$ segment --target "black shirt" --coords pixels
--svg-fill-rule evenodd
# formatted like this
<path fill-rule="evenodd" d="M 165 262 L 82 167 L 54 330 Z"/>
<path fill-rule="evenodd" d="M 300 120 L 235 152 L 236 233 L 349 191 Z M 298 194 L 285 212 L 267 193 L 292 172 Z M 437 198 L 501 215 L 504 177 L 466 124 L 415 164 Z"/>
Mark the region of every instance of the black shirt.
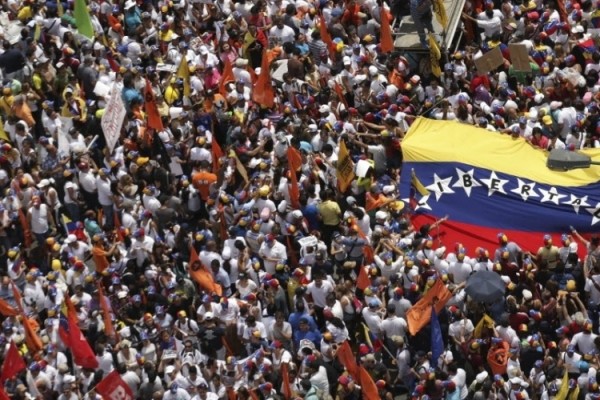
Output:
<path fill-rule="evenodd" d="M 16 72 L 20 70 L 24 67 L 25 60 L 21 52 L 16 49 L 10 49 L 0 55 L 0 65 L 4 70 L 4 72 L 8 74 Z"/>

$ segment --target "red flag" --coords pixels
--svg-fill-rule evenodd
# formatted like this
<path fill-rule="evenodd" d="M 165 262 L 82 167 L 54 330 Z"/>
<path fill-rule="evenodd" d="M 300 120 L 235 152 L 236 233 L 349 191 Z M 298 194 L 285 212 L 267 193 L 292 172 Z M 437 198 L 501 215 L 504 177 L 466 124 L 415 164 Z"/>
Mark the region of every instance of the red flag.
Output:
<path fill-rule="evenodd" d="M 201 288 L 209 293 L 213 293 L 222 296 L 222 289 L 220 285 L 215 282 L 212 273 L 207 270 L 201 263 L 199 259 L 198 255 L 195 249 L 191 246 L 190 255 L 190 260 L 188 264 L 188 269 L 190 274 L 194 280 L 198 283 Z"/>
<path fill-rule="evenodd" d="M 96 369 L 99 365 L 99 364 L 93 351 L 90 345 L 78 326 L 77 315 L 72 304 L 70 301 L 66 302 L 69 309 L 67 318 L 68 322 L 70 347 L 73 357 L 74 363 L 82 367 Z M 68 295 L 64 297 L 67 299 Z"/>
<path fill-rule="evenodd" d="M 291 399 L 292 395 L 291 387 L 290 385 L 289 372 L 288 363 L 282 363 L 281 365 L 282 383 L 283 387 L 282 389 L 284 397 L 287 400 Z"/>
<path fill-rule="evenodd" d="M 292 207 L 295 209 L 300 209 L 299 195 L 299 191 L 297 178 L 296 173 L 298 169 L 302 167 L 302 158 L 300 152 L 291 146 L 288 146 L 287 152 L 289 171 L 290 169 L 290 184 L 289 193 Z"/>
<path fill-rule="evenodd" d="M 110 337 L 115 336 L 115 331 L 114 327 L 112 323 L 111 312 L 110 307 L 108 303 L 108 300 L 104 294 L 102 283 L 98 280 L 97 285 L 99 294 L 99 298 L 100 306 L 102 310 L 103 314 L 103 319 L 105 327 L 105 334 Z"/>
<path fill-rule="evenodd" d="M 119 373 L 115 370 L 114 370 L 104 378 L 101 382 L 96 385 L 95 391 L 99 394 L 104 398 L 109 399 L 132 400 L 134 397 L 130 387 L 128 385 L 121 377 Z"/>
<path fill-rule="evenodd" d="M 215 174 L 218 172 L 219 168 L 219 161 L 223 156 L 224 158 L 224 154 L 220 146 L 213 136 L 211 147 L 212 156 L 213 168 L 213 173 Z"/>
<path fill-rule="evenodd" d="M 112 71 L 116 73 L 120 71 L 120 67 L 118 63 L 115 60 L 110 52 L 107 52 L 106 56 L 107 58 L 107 60 Z"/>
<path fill-rule="evenodd" d="M 255 85 L 252 96 L 252 100 L 263 107 L 268 108 L 272 108 L 274 105 L 274 99 L 275 95 L 273 90 L 269 68 L 269 63 L 267 58 L 266 49 L 263 49 L 261 69 L 261 72 Z"/>
<path fill-rule="evenodd" d="M 9 396 L 6 393 L 3 386 L 0 386 L 0 400 L 11 400 Z"/>
<path fill-rule="evenodd" d="M 0 298 L 0 314 L 4 315 L 5 316 L 15 316 L 19 314 L 19 311 L 13 307 L 4 300 Z"/>
<path fill-rule="evenodd" d="M 235 82 L 235 78 L 233 72 L 232 65 L 228 58 L 224 63 L 223 74 L 221 75 L 221 79 L 219 85 L 219 93 L 224 97 L 226 97 L 228 93 L 227 88 L 227 84 L 231 82 Z"/>
<path fill-rule="evenodd" d="M 381 19 L 381 36 L 380 38 L 381 52 L 384 53 L 392 52 L 394 49 L 394 42 L 388 14 L 383 6 L 381 6 L 381 14 L 380 12 Z"/>
<path fill-rule="evenodd" d="M 347 340 L 338 348 L 336 355 L 339 361 L 346 369 L 356 382 L 360 379 L 359 373 L 359 368 L 354 354 Z"/>
<path fill-rule="evenodd" d="M 2 384 L 8 379 L 12 378 L 27 367 L 14 342 L 15 341 L 11 341 L 8 351 L 4 360 L 4 363 L 2 367 L 2 372 L 0 376 L 0 384 Z"/>
<path fill-rule="evenodd" d="M 319 17 L 319 22 L 320 34 L 322 41 L 326 44 L 330 54 L 333 59 L 336 50 L 336 46 L 331 37 L 328 31 L 326 23 L 324 18 L 322 14 Z"/>
<path fill-rule="evenodd" d="M 153 90 L 150 82 L 147 78 L 144 92 L 145 100 L 145 110 L 147 117 L 147 127 L 155 130 L 160 133 L 164 128 L 163 126 L 161 117 L 157 107 Z"/>
<path fill-rule="evenodd" d="M 374 382 L 372 378 L 364 367 L 360 366 L 360 383 L 362 390 L 363 400 L 379 400 L 380 398 L 377 387 Z"/>
<path fill-rule="evenodd" d="M 23 230 L 24 242 L 25 247 L 28 248 L 30 247 L 33 241 L 33 238 L 27 218 L 22 209 L 18 209 L 18 215 L 19 221 L 21 224 Z M 42 245 L 44 244 L 39 244 Z"/>

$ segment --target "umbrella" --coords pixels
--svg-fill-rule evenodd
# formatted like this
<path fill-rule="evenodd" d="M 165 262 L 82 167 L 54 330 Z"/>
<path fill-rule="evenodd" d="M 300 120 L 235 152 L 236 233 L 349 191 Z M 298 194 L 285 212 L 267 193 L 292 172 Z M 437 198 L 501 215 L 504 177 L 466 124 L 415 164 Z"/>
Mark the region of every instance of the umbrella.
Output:
<path fill-rule="evenodd" d="M 482 270 L 474 273 L 467 279 L 465 290 L 470 297 L 477 301 L 489 303 L 493 302 L 499 299 L 504 295 L 506 286 L 500 275 L 494 272 Z"/>

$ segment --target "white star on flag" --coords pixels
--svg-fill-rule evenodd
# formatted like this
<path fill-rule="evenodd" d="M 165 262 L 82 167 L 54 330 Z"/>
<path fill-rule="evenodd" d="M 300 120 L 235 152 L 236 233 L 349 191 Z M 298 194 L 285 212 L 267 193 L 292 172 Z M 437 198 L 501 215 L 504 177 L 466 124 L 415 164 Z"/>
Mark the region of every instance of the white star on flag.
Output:
<path fill-rule="evenodd" d="M 540 197 L 534 190 L 536 183 L 529 183 L 524 181 L 517 177 L 518 181 L 518 187 L 510 191 L 520 196 L 524 201 L 527 201 L 529 197 Z"/>
<path fill-rule="evenodd" d="M 492 171 L 489 179 L 480 179 L 488 189 L 488 197 L 492 195 L 493 193 L 498 192 L 502 193 L 506 195 L 507 194 L 504 189 L 504 185 L 508 183 L 508 180 L 501 179 L 496 175 L 495 171 Z"/>
<path fill-rule="evenodd" d="M 566 195 L 562 195 L 558 193 L 557 189 L 555 187 L 551 187 L 550 190 L 540 189 L 538 190 L 541 192 L 543 196 L 540 202 L 543 203 L 547 202 L 551 202 L 555 204 L 555 205 L 559 205 L 559 203 L 560 199 L 566 197 Z"/>
<path fill-rule="evenodd" d="M 434 172 L 434 182 L 425 188 L 435 193 L 436 201 L 438 201 L 443 194 L 449 194 L 456 193 L 450 188 L 450 184 L 453 177 L 447 177 L 449 178 L 442 179 Z"/>
<path fill-rule="evenodd" d="M 587 211 L 593 216 L 591 224 L 592 226 L 599 222 L 600 220 L 600 203 L 597 203 L 595 208 L 591 207 L 590 208 L 586 208 L 586 212 Z"/>
<path fill-rule="evenodd" d="M 418 200 L 416 205 L 415 210 L 416 211 L 420 209 L 424 209 L 432 211 L 432 209 L 427 203 L 427 202 L 429 199 L 430 195 L 425 195 Z"/>
<path fill-rule="evenodd" d="M 458 180 L 451 186 L 457 188 L 462 188 L 465 192 L 468 198 L 470 197 L 471 191 L 473 187 L 478 187 L 482 186 L 474 177 L 474 168 L 466 172 L 458 168 L 455 168 L 458 176 Z"/>
<path fill-rule="evenodd" d="M 570 194 L 570 200 L 566 202 L 562 203 L 564 204 L 573 206 L 575 212 L 578 214 L 579 212 L 580 207 L 587 207 L 592 206 L 586 201 L 588 200 L 588 196 L 579 197 L 575 196 L 572 194 Z"/>

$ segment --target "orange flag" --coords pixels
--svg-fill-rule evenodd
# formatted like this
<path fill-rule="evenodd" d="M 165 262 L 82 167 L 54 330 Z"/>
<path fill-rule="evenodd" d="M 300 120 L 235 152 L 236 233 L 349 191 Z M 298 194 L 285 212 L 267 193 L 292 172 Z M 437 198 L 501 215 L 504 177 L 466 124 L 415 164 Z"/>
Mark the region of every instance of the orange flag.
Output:
<path fill-rule="evenodd" d="M 17 308 L 21 314 L 24 314 L 23 303 L 21 292 L 14 282 L 12 282 L 12 286 L 13 296 L 15 300 L 17 307 Z"/>
<path fill-rule="evenodd" d="M 250 74 L 251 78 L 251 81 L 253 85 L 257 82 L 258 78 L 258 76 L 255 71 L 251 66 L 248 66 L 247 69 Z"/>
<path fill-rule="evenodd" d="M 342 87 L 338 82 L 335 82 L 334 87 L 336 94 L 341 102 L 348 108 L 348 104 L 343 92 Z"/>
<path fill-rule="evenodd" d="M 222 295 L 222 289 L 220 285 L 215 282 L 212 273 L 205 268 L 201 263 L 199 259 L 198 255 L 195 249 L 191 246 L 191 252 L 190 259 L 188 265 L 188 269 L 191 277 L 198 283 L 201 288 L 209 293 L 214 293 L 220 296 Z"/>
<path fill-rule="evenodd" d="M 19 311 L 13 307 L 4 300 L 0 298 L 0 314 L 6 316 L 15 316 L 19 314 Z"/>
<path fill-rule="evenodd" d="M 42 341 L 37 332 L 35 327 L 37 324 L 36 322 L 29 319 L 22 313 L 22 322 L 25 332 L 25 342 L 28 349 L 32 354 L 42 350 L 43 346 Z"/>
<path fill-rule="evenodd" d="M 219 169 L 219 159 L 220 159 L 225 156 L 220 146 L 213 136 L 211 146 L 212 157 L 213 169 L 213 173 L 216 175 Z"/>
<path fill-rule="evenodd" d="M 269 68 L 269 63 L 267 57 L 266 51 L 267 50 L 263 49 L 262 59 L 261 70 L 260 74 L 256 83 L 252 95 L 252 100 L 260 105 L 265 108 L 272 108 L 274 105 L 274 99 L 275 95 L 273 90 Z"/>
<path fill-rule="evenodd" d="M 380 398 L 377 387 L 374 382 L 372 378 L 364 367 L 360 366 L 360 384 L 362 388 L 362 396 L 363 400 L 379 400 Z"/>
<path fill-rule="evenodd" d="M 410 334 L 414 336 L 417 333 L 426 325 L 430 322 L 432 305 L 433 305 L 438 315 L 452 295 L 441 279 L 437 279 L 433 286 L 429 289 L 421 299 L 407 311 L 406 316 Z"/>
<path fill-rule="evenodd" d="M 236 392 L 235 391 L 233 387 L 227 387 L 226 391 L 228 398 L 228 400 L 236 400 L 237 398 Z"/>
<path fill-rule="evenodd" d="M 349 374 L 355 381 L 359 381 L 359 367 L 356 361 L 356 358 L 347 340 L 337 349 L 336 356 L 341 364 L 345 367 Z"/>
<path fill-rule="evenodd" d="M 33 238 L 27 218 L 22 209 L 18 209 L 18 215 L 19 221 L 21 224 L 23 231 L 24 239 L 24 243 L 25 247 L 29 248 L 33 242 Z"/>
<path fill-rule="evenodd" d="M 323 16 L 324 15 L 320 15 L 319 18 L 319 22 L 320 34 L 322 41 L 326 44 L 332 58 L 334 57 L 336 46 L 331 37 L 328 31 L 327 26 L 327 25 Z"/>
<path fill-rule="evenodd" d="M 288 146 L 287 152 L 289 171 L 290 169 L 290 185 L 289 192 L 291 204 L 294 209 L 300 209 L 298 181 L 297 179 L 296 172 L 302 165 L 302 158 L 300 152 L 296 149 L 291 146 Z"/>
<path fill-rule="evenodd" d="M 487 359 L 489 365 L 494 375 L 498 374 L 503 376 L 506 372 L 507 368 L 507 363 L 509 359 L 509 353 L 510 345 L 504 340 L 500 345 L 489 349 Z"/>
<path fill-rule="evenodd" d="M 219 93 L 224 97 L 226 97 L 228 93 L 227 90 L 227 84 L 231 82 L 235 82 L 235 78 L 233 72 L 232 65 L 228 58 L 224 61 L 224 66 L 223 73 L 219 85 Z M 214 139 L 213 142 L 214 144 Z"/>
<path fill-rule="evenodd" d="M 381 10 L 381 36 L 380 41 L 381 49 L 382 53 L 386 53 L 394 51 L 394 42 L 391 28 L 390 23 L 389 16 L 384 7 L 382 5 Z"/>
<path fill-rule="evenodd" d="M 364 248 L 364 256 L 365 264 L 372 264 L 374 261 L 374 251 L 371 245 L 365 245 Z M 365 240 L 367 240 L 367 236 L 357 223 L 356 219 L 354 217 L 352 220 L 352 225 L 354 225 L 357 229 L 358 236 Z"/>
<path fill-rule="evenodd" d="M 282 391 L 285 399 L 287 400 L 291 399 L 292 395 L 289 377 L 289 373 L 288 364 L 287 362 L 281 364 L 282 384 Z"/>
<path fill-rule="evenodd" d="M 357 288 L 363 290 L 370 286 L 371 282 L 368 276 L 367 267 L 363 266 L 360 266 L 360 270 L 357 279 L 356 284 Z"/>
<path fill-rule="evenodd" d="M 99 298 L 100 306 L 102 310 L 103 314 L 103 319 L 105 327 L 105 334 L 110 337 L 115 336 L 115 330 L 112 321 L 110 309 L 107 298 L 106 298 L 102 284 L 99 280 L 97 286 L 99 294 Z"/>
<path fill-rule="evenodd" d="M 249 394 L 252 399 L 255 400 L 260 400 L 260 399 L 256 392 L 256 389 L 251 389 L 250 391 L 249 389 Z"/>
<path fill-rule="evenodd" d="M 155 130 L 160 133 L 164 128 L 162 122 L 162 120 L 155 100 L 155 96 L 150 82 L 147 78 L 144 92 L 145 104 L 145 110 L 147 117 L 147 127 Z"/>
<path fill-rule="evenodd" d="M 116 32 L 122 35 L 123 34 L 123 30 L 121 22 L 115 17 L 112 15 L 108 15 L 108 22 L 111 28 Z"/>

